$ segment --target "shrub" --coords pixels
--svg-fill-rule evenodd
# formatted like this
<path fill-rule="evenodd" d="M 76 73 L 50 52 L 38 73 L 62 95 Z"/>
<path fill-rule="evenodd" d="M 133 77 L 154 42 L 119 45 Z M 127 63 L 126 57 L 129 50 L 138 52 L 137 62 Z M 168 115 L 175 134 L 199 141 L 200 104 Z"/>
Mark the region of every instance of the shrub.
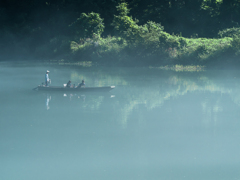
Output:
<path fill-rule="evenodd" d="M 237 56 L 238 55 L 240 54 L 240 35 L 234 35 L 233 38 L 233 40 L 231 44 L 233 49 L 235 50 Z"/>
<path fill-rule="evenodd" d="M 236 35 L 239 36 L 240 34 L 240 28 L 236 28 L 234 27 L 232 28 L 225 29 L 223 30 L 218 32 L 218 36 L 222 38 L 227 37 L 232 37 Z"/>

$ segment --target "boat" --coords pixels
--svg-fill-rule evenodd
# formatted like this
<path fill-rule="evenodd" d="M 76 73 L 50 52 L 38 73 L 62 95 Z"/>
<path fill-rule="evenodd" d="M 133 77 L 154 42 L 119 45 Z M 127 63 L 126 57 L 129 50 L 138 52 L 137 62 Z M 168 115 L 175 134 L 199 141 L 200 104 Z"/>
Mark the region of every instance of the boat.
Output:
<path fill-rule="evenodd" d="M 39 85 L 39 86 L 33 89 L 33 90 L 44 91 L 49 91 L 53 92 L 51 91 L 64 92 L 106 92 L 110 91 L 115 88 L 115 86 L 111 86 L 97 87 L 85 87 L 77 88 L 73 87 L 59 86 L 51 86 Z"/>

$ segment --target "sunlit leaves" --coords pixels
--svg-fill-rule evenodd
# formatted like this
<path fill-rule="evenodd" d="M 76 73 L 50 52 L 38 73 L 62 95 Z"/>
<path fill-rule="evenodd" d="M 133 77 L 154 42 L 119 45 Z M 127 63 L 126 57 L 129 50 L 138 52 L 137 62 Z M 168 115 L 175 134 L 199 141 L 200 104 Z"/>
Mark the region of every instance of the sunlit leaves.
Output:
<path fill-rule="evenodd" d="M 82 13 L 79 19 L 78 17 L 77 20 L 70 25 L 69 26 L 72 30 L 73 32 L 77 34 L 80 39 L 82 37 L 87 38 L 92 37 L 94 34 L 98 36 L 100 36 L 104 30 L 105 26 L 104 25 L 103 20 L 98 13 L 90 12 L 92 13 L 85 14 L 87 13 Z"/>

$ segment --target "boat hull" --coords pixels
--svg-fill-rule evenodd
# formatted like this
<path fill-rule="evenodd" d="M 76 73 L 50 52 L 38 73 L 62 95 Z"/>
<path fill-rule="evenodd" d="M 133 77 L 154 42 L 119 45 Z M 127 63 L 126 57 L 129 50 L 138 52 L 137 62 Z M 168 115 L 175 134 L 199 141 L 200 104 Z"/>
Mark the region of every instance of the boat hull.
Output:
<path fill-rule="evenodd" d="M 72 88 L 56 86 L 51 86 L 45 87 L 47 86 L 40 86 L 40 85 L 34 90 L 43 91 L 64 92 L 106 92 L 110 91 L 115 88 L 115 86 L 111 86 L 99 87 L 86 87 L 76 88 Z"/>

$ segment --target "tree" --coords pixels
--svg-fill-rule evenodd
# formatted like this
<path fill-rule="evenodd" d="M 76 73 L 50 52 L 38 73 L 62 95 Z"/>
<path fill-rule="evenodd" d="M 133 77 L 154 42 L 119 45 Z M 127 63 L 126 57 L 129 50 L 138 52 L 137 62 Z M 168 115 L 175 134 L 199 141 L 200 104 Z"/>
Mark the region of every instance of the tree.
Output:
<path fill-rule="evenodd" d="M 103 21 L 103 20 L 98 13 L 90 12 L 92 13 L 85 14 L 87 13 L 82 13 L 80 17 L 81 18 L 79 18 L 69 26 L 71 30 L 75 35 L 75 38 L 89 38 L 95 36 L 101 36 L 102 32 L 103 32 L 105 27 Z"/>
<path fill-rule="evenodd" d="M 126 39 L 126 40 L 131 41 L 134 39 L 136 39 L 136 36 L 138 36 L 138 27 L 137 23 L 138 21 L 137 19 L 133 20 L 132 17 L 128 16 L 128 15 L 130 11 L 127 7 L 129 5 L 126 3 L 121 3 L 116 7 L 118 12 L 118 15 L 114 15 L 114 17 L 113 21 L 112 26 L 114 26 L 115 33 L 113 34 L 118 35 L 119 35 Z"/>

